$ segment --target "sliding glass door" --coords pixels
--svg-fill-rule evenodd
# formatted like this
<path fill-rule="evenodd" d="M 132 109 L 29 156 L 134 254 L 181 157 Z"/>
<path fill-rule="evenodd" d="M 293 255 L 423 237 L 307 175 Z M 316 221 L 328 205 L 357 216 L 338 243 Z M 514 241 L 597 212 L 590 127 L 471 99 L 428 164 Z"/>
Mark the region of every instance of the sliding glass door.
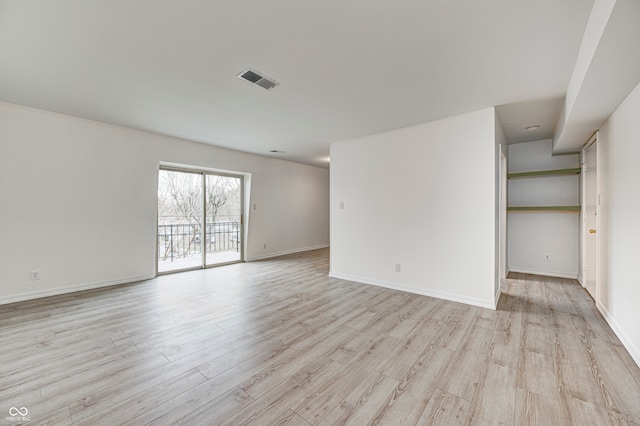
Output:
<path fill-rule="evenodd" d="M 202 263 L 202 247 L 201 242 L 203 206 L 203 174 L 169 170 L 160 170 L 159 174 L 158 195 L 158 272 L 163 272 L 201 267 Z"/>
<path fill-rule="evenodd" d="M 208 266 L 240 260 L 242 209 L 242 178 L 233 176 L 207 174 L 206 179 L 206 234 L 205 238 L 206 244 L 206 252 L 205 265 Z"/>
<path fill-rule="evenodd" d="M 242 260 L 242 194 L 243 180 L 241 176 L 232 176 L 205 172 L 169 169 L 159 169 L 158 194 L 157 269 L 159 273 L 199 268 Z"/>

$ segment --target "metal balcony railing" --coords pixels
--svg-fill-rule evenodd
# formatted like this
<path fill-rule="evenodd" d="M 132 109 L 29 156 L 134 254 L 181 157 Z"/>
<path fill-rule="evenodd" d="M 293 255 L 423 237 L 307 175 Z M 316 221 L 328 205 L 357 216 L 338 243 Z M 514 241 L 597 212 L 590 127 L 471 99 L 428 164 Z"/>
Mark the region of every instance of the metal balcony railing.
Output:
<path fill-rule="evenodd" d="M 158 257 L 160 261 L 173 261 L 179 259 L 183 259 L 189 256 L 202 253 L 202 248 L 201 224 L 178 223 L 158 224 Z M 237 221 L 212 222 L 205 224 L 204 247 L 207 253 L 214 253 L 234 251 L 239 251 L 240 231 L 239 217 Z"/>

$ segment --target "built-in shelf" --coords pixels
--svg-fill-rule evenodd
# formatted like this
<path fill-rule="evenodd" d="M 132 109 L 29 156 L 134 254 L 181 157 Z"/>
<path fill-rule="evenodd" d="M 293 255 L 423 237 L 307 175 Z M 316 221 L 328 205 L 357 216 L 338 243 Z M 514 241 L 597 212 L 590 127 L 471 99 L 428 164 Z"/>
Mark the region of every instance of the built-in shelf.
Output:
<path fill-rule="evenodd" d="M 563 169 L 549 170 L 537 171 L 514 173 L 509 173 L 506 177 L 511 178 L 530 177 L 539 176 L 562 175 L 581 174 L 581 168 L 571 168 L 569 169 Z"/>
<path fill-rule="evenodd" d="M 516 207 L 515 206 L 511 207 L 507 207 L 507 211 L 580 211 L 582 207 L 578 206 L 520 206 Z"/>

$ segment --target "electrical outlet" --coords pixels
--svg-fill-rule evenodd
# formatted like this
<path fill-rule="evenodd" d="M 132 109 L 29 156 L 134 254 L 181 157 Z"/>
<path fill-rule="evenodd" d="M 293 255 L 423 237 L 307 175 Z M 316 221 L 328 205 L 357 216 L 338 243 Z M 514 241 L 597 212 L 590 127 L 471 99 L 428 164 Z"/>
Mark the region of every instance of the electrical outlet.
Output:
<path fill-rule="evenodd" d="M 401 264 L 395 264 L 395 272 L 397 273 L 401 272 Z"/>
<path fill-rule="evenodd" d="M 343 209 L 344 209 L 344 201 L 340 201 L 339 205 L 340 207 L 338 208 Z"/>
<path fill-rule="evenodd" d="M 256 205 L 254 202 L 253 207 L 252 205 L 254 212 L 256 209 Z"/>
<path fill-rule="evenodd" d="M 544 256 L 544 261 L 546 262 L 550 262 L 551 260 L 551 255 L 547 253 L 545 253 Z"/>
<path fill-rule="evenodd" d="M 263 245 L 263 249 L 266 249 L 267 248 L 267 244 L 265 242 Z"/>
<path fill-rule="evenodd" d="M 30 280 L 32 281 L 39 280 L 40 278 L 40 270 L 31 270 L 30 273 Z"/>

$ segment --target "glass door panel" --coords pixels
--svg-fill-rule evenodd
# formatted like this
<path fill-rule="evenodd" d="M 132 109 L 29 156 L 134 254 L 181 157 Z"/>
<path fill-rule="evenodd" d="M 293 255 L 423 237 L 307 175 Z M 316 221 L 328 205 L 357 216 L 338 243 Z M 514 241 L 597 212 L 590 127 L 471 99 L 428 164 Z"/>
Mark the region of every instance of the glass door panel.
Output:
<path fill-rule="evenodd" d="M 206 213 L 205 228 L 206 266 L 238 261 L 242 260 L 242 191 L 243 183 L 241 177 L 207 174 L 205 178 L 205 203 Z"/>
<path fill-rule="evenodd" d="M 158 197 L 158 273 L 202 267 L 202 228 L 203 206 L 203 174 L 168 170 L 159 170 Z"/>

